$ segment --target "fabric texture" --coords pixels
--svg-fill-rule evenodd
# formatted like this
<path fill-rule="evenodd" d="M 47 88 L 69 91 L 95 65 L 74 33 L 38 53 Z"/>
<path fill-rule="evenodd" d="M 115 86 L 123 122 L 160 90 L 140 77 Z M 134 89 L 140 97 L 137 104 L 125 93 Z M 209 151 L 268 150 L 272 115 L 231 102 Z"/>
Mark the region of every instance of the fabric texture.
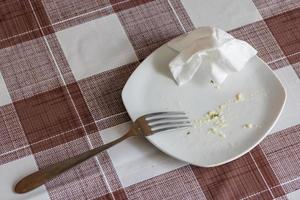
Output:
<path fill-rule="evenodd" d="M 196 21 L 200 3 L 193 5 L 194 0 L 48 0 L 2 0 L 0 6 L 0 175 L 4 167 L 33 155 L 37 168 L 42 168 L 103 144 L 102 131 L 130 121 L 121 98 L 122 88 L 133 71 L 153 50 L 175 37 L 195 29 L 204 19 Z M 127 199 L 179 199 L 286 199 L 287 194 L 300 189 L 300 126 L 299 122 L 300 114 L 289 115 L 288 120 L 295 120 L 295 125 L 287 127 L 270 135 L 249 153 L 230 163 L 215 168 L 202 168 L 186 165 L 125 187 L 108 152 L 104 152 L 45 184 L 46 192 L 49 198 L 54 200 L 81 199 L 116 200 Z M 211 22 L 226 23 L 220 26 L 236 28 L 225 30 L 237 38 L 246 41 L 256 48 L 259 55 L 275 72 L 291 68 L 296 76 L 296 80 L 284 84 L 299 84 L 300 70 L 300 0 L 244 0 L 237 5 L 245 8 L 250 13 L 244 13 L 243 20 L 239 21 L 234 12 L 238 0 L 234 0 L 219 8 L 215 1 L 203 1 L 207 7 L 208 2 L 218 15 L 212 15 L 209 9 L 206 14 L 201 11 L 201 16 L 206 16 Z M 300 108 L 293 96 L 300 92 L 296 89 L 289 94 L 294 102 L 290 102 L 288 113 Z M 106 55 L 107 60 L 97 59 L 98 55 Z"/>

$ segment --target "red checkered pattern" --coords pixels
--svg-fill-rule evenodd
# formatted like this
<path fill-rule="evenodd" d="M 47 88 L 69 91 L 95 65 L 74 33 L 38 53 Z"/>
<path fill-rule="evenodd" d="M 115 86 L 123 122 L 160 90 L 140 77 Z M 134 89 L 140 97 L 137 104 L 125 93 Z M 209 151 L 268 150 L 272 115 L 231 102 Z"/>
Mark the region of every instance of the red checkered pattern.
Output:
<path fill-rule="evenodd" d="M 134 48 L 139 59 L 143 59 L 151 53 L 155 49 L 172 38 L 176 36 L 186 32 L 185 28 L 180 24 L 173 11 L 169 2 L 164 0 L 158 0 L 156 1 L 151 1 L 145 4 L 134 7 L 139 1 L 129 1 L 126 6 L 124 6 L 125 10 L 120 10 L 124 8 L 118 8 L 118 15 L 131 41 Z"/>
<path fill-rule="evenodd" d="M 299 56 L 300 46 L 300 6 L 299 8 L 271 17 L 265 20 L 269 28 L 272 33 L 285 54 L 288 58 L 289 62 L 294 63 L 300 62 L 300 54 Z"/>
<path fill-rule="evenodd" d="M 279 132 L 278 135 L 273 135 L 271 136 L 261 144 L 262 149 L 264 153 L 268 159 L 268 161 L 271 165 L 272 169 L 278 178 L 279 182 L 285 185 L 292 179 L 296 179 L 298 178 L 297 174 L 300 174 L 300 154 L 299 156 L 300 140 L 299 136 L 300 130 L 300 125 L 295 126 Z"/>
<path fill-rule="evenodd" d="M 81 89 L 83 95 L 95 120 L 99 120 L 108 117 L 125 112 L 125 109 L 123 105 L 120 97 L 122 89 L 130 75 L 136 67 L 138 63 L 134 63 L 127 65 L 110 71 L 95 75 L 89 78 L 79 81 L 79 85 Z"/>
<path fill-rule="evenodd" d="M 28 145 L 28 142 L 26 138 L 21 125 L 18 119 L 18 116 L 15 109 L 12 105 L 6 105 L 1 107 L 0 108 L 0 117 L 1 115 L 0 122 L 0 128 L 1 132 L 0 139 L 0 153 L 2 154 L 7 153 L 10 151 L 12 151 L 17 148 L 21 148 Z"/>
<path fill-rule="evenodd" d="M 28 156 L 33 155 L 38 167 L 42 168 L 103 144 L 100 131 L 130 120 L 122 103 L 121 92 L 126 81 L 141 61 L 155 49 L 172 38 L 196 28 L 184 6 L 184 0 L 90 0 L 83 1 L 74 0 L 0 0 L 0 71 L 12 102 L 5 105 L 0 105 L 0 166 Z M 300 125 L 296 125 L 268 136 L 262 143 L 249 153 L 237 160 L 222 166 L 207 169 L 188 165 L 177 169 L 126 187 L 122 185 L 109 155 L 106 151 L 45 184 L 50 199 L 115 199 L 179 199 L 286 199 L 286 195 L 300 188 Z M 61 46 L 56 33 L 98 19 L 104 18 L 111 15 L 116 15 L 137 56 L 139 61 L 118 66 L 110 66 L 111 69 L 80 80 L 76 79 Z M 234 36 L 248 42 L 256 48 L 260 57 L 274 69 L 292 66 L 300 78 L 300 0 L 252 0 L 262 17 L 262 21 L 257 21 L 229 31 Z"/>
<path fill-rule="evenodd" d="M 0 49 L 0 54 L 1 64 L 0 69 L 3 76 L 5 80 L 8 90 L 13 101 L 16 101 L 28 98 L 40 93 L 49 91 L 62 85 L 62 81 L 60 77 L 57 69 L 43 39 L 38 37 L 37 39 L 28 41 L 23 43 L 2 49 Z"/>
<path fill-rule="evenodd" d="M 103 173 L 101 166 L 96 159 L 90 159 L 82 165 L 80 165 L 72 169 L 47 183 L 46 187 L 49 192 L 49 195 L 54 199 L 92 199 L 105 194 L 109 193 L 108 185 L 106 185 L 106 178 Z M 54 163 L 65 159 L 86 151 L 92 147 L 86 137 L 82 137 L 71 142 L 67 142 L 56 147 L 35 154 L 36 161 L 41 168 Z"/>
<path fill-rule="evenodd" d="M 107 152 L 102 152 L 102 153 L 96 156 L 99 161 L 100 164 L 101 162 L 101 167 L 106 177 L 107 182 L 108 182 L 110 187 L 112 191 L 115 191 L 123 188 L 120 181 L 117 175 L 115 170 L 112 166 L 112 162 Z M 99 133 L 96 133 L 89 136 L 90 140 L 93 147 L 97 147 L 103 145 L 103 142 Z"/>
<path fill-rule="evenodd" d="M 255 48 L 256 48 L 258 52 L 258 56 L 259 56 L 274 69 L 287 66 L 290 63 L 286 62 L 283 62 L 286 60 L 285 56 L 277 42 L 268 28 L 266 23 L 264 21 L 260 21 L 252 24 L 247 25 L 231 31 L 230 32 L 233 36 L 239 39 L 247 41 L 250 44 Z"/>
<path fill-rule="evenodd" d="M 191 199 L 204 199 L 205 197 L 198 183 L 190 166 L 186 166 L 176 170 L 172 171 L 161 176 L 156 177 L 134 185 L 130 186 L 125 189 L 128 199 L 142 199 L 140 198 L 149 199 L 172 199 L 176 200 Z"/>
<path fill-rule="evenodd" d="M 298 0 L 283 0 L 285 1 L 279 0 L 253 0 L 253 1 L 263 17 L 266 18 L 280 14 L 288 11 L 293 10 L 300 7 L 300 1 Z"/>

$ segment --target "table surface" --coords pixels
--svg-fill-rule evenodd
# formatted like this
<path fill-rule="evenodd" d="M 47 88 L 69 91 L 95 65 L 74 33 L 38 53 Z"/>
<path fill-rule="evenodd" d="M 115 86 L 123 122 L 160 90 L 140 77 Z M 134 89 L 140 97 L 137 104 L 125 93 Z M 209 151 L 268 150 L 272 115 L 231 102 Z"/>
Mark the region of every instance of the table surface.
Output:
<path fill-rule="evenodd" d="M 258 199 L 300 199 L 300 21 L 300 0 L 222 0 L 217 1 L 193 0 L 59 0 L 46 1 L 34 0 L 0 1 L 0 189 L 1 199 L 64 199 L 110 199 L 114 200 L 125 199 Z M 209 25 L 216 26 L 225 30 L 237 38 L 247 41 L 258 50 L 258 55 L 271 67 L 282 82 L 287 92 L 287 102 L 281 117 L 269 136 L 258 145 L 253 151 L 232 162 L 215 168 L 199 168 L 164 155 L 144 139 L 132 138 L 72 169 L 30 193 L 20 195 L 13 193 L 13 185 L 24 175 L 108 142 L 118 137 L 129 128 L 131 123 L 121 100 L 121 91 L 129 76 L 139 64 L 144 59 L 155 49 L 171 39 L 199 27 Z"/>

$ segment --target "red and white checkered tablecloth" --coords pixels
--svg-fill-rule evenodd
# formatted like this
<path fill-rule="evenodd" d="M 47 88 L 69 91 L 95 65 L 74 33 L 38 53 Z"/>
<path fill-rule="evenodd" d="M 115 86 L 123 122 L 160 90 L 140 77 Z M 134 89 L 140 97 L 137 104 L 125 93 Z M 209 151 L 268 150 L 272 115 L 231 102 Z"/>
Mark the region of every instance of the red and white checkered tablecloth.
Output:
<path fill-rule="evenodd" d="M 300 199 L 300 141 L 300 0 L 120 0 L 0 0 L 0 200 L 17 199 L 77 199 L 117 200 L 124 199 L 171 199 Z M 120 94 L 127 79 L 143 59 L 155 49 L 169 40 L 179 35 L 204 25 L 212 25 L 224 29 L 238 38 L 247 41 L 257 49 L 260 57 L 268 63 L 283 83 L 287 91 L 287 104 L 280 119 L 270 135 L 252 151 L 239 159 L 219 167 L 203 168 L 192 166 L 164 155 L 143 139 L 133 138 L 118 145 L 56 178 L 38 189 L 28 194 L 18 195 L 13 192 L 13 185 L 22 177 L 36 170 L 65 159 L 107 142 L 117 137 L 130 126 L 130 120 L 122 103 Z"/>

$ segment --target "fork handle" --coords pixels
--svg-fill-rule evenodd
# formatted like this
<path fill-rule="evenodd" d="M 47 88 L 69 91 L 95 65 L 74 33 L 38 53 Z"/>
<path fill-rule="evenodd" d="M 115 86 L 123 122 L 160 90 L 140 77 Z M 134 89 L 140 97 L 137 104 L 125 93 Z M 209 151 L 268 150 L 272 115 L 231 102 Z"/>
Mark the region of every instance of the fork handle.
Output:
<path fill-rule="evenodd" d="M 117 139 L 111 142 L 83 153 L 76 156 L 60 162 L 52 165 L 43 169 L 37 171 L 25 177 L 16 184 L 15 188 L 15 192 L 18 193 L 25 193 L 30 191 L 44 184 L 55 177 L 68 170 L 80 163 L 90 158 L 103 151 L 124 140 L 131 136 L 130 132 L 128 132 L 128 133 Z"/>

